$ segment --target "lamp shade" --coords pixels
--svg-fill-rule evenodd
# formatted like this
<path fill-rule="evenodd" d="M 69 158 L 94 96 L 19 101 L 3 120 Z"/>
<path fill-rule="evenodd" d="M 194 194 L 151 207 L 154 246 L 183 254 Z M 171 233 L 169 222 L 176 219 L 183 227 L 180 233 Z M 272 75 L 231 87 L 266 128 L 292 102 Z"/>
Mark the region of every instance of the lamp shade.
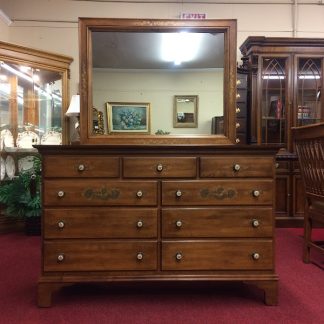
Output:
<path fill-rule="evenodd" d="M 73 95 L 71 99 L 71 101 L 67 111 L 65 115 L 69 117 L 74 116 L 79 116 L 80 112 L 80 95 Z"/>

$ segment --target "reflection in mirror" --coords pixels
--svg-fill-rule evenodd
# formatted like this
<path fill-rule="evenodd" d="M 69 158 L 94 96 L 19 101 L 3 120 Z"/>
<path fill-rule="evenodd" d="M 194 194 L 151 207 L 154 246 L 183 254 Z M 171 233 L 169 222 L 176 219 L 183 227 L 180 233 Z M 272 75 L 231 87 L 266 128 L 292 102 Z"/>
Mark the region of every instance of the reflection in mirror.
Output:
<path fill-rule="evenodd" d="M 96 134 L 104 134 L 104 127 L 103 114 L 102 112 L 97 110 L 97 109 L 93 107 L 93 133 Z"/>
<path fill-rule="evenodd" d="M 119 32 L 92 32 L 93 63 L 93 104 L 105 114 L 105 102 L 149 102 L 152 108 L 151 123 L 151 133 L 155 134 L 158 129 L 162 129 L 172 134 L 210 134 L 212 117 L 216 115 L 223 115 L 224 37 L 224 33 L 197 33 L 193 32 L 183 33 L 163 33 L 159 32 L 149 33 Z M 183 93 L 192 96 L 198 94 L 200 98 L 201 110 L 198 124 L 196 119 L 190 122 L 174 122 L 173 117 L 174 95 Z M 110 133 L 107 126 L 104 134 Z"/>
<path fill-rule="evenodd" d="M 196 128 L 198 123 L 198 96 L 175 96 L 174 101 L 174 116 L 173 127 L 178 128 Z"/>
<path fill-rule="evenodd" d="M 236 20 L 181 20 L 80 18 L 80 59 L 81 66 L 80 89 L 82 93 L 80 122 L 81 126 L 81 143 L 144 144 L 149 142 L 153 144 L 182 143 L 190 143 L 229 144 L 234 143 L 235 135 L 234 120 L 235 116 L 236 46 Z M 151 123 L 150 132 L 144 135 L 109 132 L 106 102 L 120 102 L 124 103 L 141 102 L 149 103 L 151 110 Z M 195 112 L 191 122 L 174 121 L 174 96 L 199 97 L 199 117 Z M 93 106 L 104 114 L 104 134 L 99 136 L 94 131 L 90 121 Z M 224 133 L 219 135 L 211 135 L 211 123 L 214 116 L 224 116 Z M 169 136 L 161 136 L 161 130 Z"/>

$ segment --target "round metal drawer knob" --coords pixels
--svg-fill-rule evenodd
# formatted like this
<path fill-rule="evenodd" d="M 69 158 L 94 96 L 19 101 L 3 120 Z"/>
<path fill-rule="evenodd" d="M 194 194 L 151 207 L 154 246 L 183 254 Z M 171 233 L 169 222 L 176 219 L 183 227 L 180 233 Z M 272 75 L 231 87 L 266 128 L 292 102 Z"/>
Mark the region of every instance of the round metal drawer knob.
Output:
<path fill-rule="evenodd" d="M 241 167 L 240 166 L 239 164 L 234 164 L 233 168 L 235 172 L 236 171 L 239 171 Z"/>
<path fill-rule="evenodd" d="M 241 80 L 238 79 L 236 82 L 237 85 L 241 85 Z"/>
<path fill-rule="evenodd" d="M 64 261 L 64 257 L 65 259 L 64 254 L 59 254 L 57 257 L 57 261 L 60 262 Z"/>
<path fill-rule="evenodd" d="M 254 197 L 259 197 L 260 195 L 260 191 L 258 190 L 253 190 L 253 192 L 252 193 Z"/>
<path fill-rule="evenodd" d="M 143 196 L 143 193 L 140 189 L 136 194 L 137 197 L 140 198 Z"/>
<path fill-rule="evenodd" d="M 181 228 L 182 226 L 182 221 L 181 220 L 177 220 L 176 222 L 176 226 L 177 228 Z"/>
<path fill-rule="evenodd" d="M 240 123 L 236 123 L 236 128 L 239 128 L 240 127 Z"/>
<path fill-rule="evenodd" d="M 181 190 L 177 190 L 176 192 L 176 196 L 179 197 L 183 196 L 182 195 L 182 194 Z"/>
<path fill-rule="evenodd" d="M 58 224 L 57 224 L 60 229 L 63 229 L 65 225 L 66 224 L 62 221 L 59 221 Z"/>
<path fill-rule="evenodd" d="M 85 165 L 81 164 L 78 166 L 78 170 L 80 171 L 84 171 L 85 169 Z"/>
<path fill-rule="evenodd" d="M 239 107 L 236 108 L 236 113 L 240 113 L 241 111 Z"/>
<path fill-rule="evenodd" d="M 183 256 L 182 257 L 182 253 L 176 253 L 176 256 L 175 257 L 177 261 L 180 261 L 181 260 Z"/>
<path fill-rule="evenodd" d="M 137 223 L 137 228 L 142 228 L 143 226 L 143 221 L 139 220 Z"/>
<path fill-rule="evenodd" d="M 240 139 L 238 138 L 237 137 L 235 141 L 237 144 L 240 143 Z"/>
<path fill-rule="evenodd" d="M 136 257 L 138 261 L 139 259 L 139 261 L 143 260 L 144 255 L 143 254 L 142 252 L 139 252 Z"/>
<path fill-rule="evenodd" d="M 239 93 L 237 93 L 236 96 L 236 98 L 240 98 L 241 97 Z"/>
<path fill-rule="evenodd" d="M 252 226 L 256 228 L 260 226 L 260 224 L 258 220 L 257 219 L 253 219 L 252 222 Z"/>
<path fill-rule="evenodd" d="M 275 168 L 279 169 L 277 168 L 279 168 L 279 163 L 275 163 Z"/>
<path fill-rule="evenodd" d="M 57 196 L 61 198 L 65 195 L 64 191 L 60 190 L 61 191 L 58 191 L 57 195 L 59 195 Z"/>
<path fill-rule="evenodd" d="M 163 170 L 163 165 L 162 164 L 158 164 L 156 168 L 157 171 L 160 172 Z"/>
<path fill-rule="evenodd" d="M 260 254 L 256 252 L 252 254 L 252 258 L 255 260 L 259 260 L 260 258 Z"/>

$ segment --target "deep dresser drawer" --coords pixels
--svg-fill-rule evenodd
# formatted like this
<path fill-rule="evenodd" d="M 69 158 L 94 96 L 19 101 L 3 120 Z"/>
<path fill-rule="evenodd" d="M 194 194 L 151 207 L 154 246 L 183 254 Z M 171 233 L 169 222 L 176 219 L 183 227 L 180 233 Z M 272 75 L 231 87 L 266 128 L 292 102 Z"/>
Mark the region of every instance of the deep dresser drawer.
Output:
<path fill-rule="evenodd" d="M 162 237 L 167 238 L 202 238 L 225 237 L 272 237 L 273 233 L 273 216 L 272 208 L 264 207 L 243 207 L 196 208 L 166 208 L 162 209 Z"/>
<path fill-rule="evenodd" d="M 273 244 L 272 240 L 248 240 L 238 239 L 236 240 L 184 241 L 164 241 L 162 244 L 162 270 L 262 270 L 269 270 L 273 269 Z"/>
<path fill-rule="evenodd" d="M 226 180 L 212 180 L 190 181 L 162 181 L 162 205 L 166 206 L 167 205 L 182 206 L 186 205 L 190 206 L 201 205 L 273 205 L 273 179 L 262 179 L 258 180 L 252 179 L 228 179 Z"/>
<path fill-rule="evenodd" d="M 197 161 L 196 157 L 174 157 L 170 158 L 166 157 L 125 157 L 123 160 L 123 176 L 127 178 L 146 178 L 150 177 L 159 178 L 163 178 L 167 177 L 172 178 L 189 178 L 196 177 L 197 172 L 196 161 Z"/>
<path fill-rule="evenodd" d="M 101 240 L 75 240 L 71 241 L 44 241 L 44 271 L 82 271 L 137 270 L 157 270 L 157 243 L 146 241 L 124 241 L 112 242 Z"/>
<path fill-rule="evenodd" d="M 157 238 L 157 209 L 131 208 L 91 208 L 85 207 L 83 208 L 70 208 L 52 209 L 48 208 L 44 210 L 44 238 L 134 238 Z"/>
<path fill-rule="evenodd" d="M 272 178 L 274 170 L 274 159 L 265 157 L 251 157 L 237 156 L 233 155 L 233 156 L 205 157 L 200 157 L 200 177 L 213 177 L 217 178 L 228 177 L 267 177 Z"/>
<path fill-rule="evenodd" d="M 78 205 L 87 206 L 97 205 L 109 206 L 120 205 L 141 206 L 145 205 L 149 206 L 153 206 L 157 205 L 157 181 L 119 181 L 96 179 L 58 179 L 52 180 L 48 179 L 43 182 L 44 189 L 43 202 L 44 206 L 69 206 Z"/>
<path fill-rule="evenodd" d="M 45 156 L 43 166 L 44 164 L 43 173 L 44 177 L 78 177 L 76 178 L 85 177 L 96 177 L 100 178 L 107 177 L 119 177 L 120 172 L 119 169 L 119 157 L 95 156 L 86 156 L 88 155 L 72 156 L 64 155 L 62 156 Z"/>

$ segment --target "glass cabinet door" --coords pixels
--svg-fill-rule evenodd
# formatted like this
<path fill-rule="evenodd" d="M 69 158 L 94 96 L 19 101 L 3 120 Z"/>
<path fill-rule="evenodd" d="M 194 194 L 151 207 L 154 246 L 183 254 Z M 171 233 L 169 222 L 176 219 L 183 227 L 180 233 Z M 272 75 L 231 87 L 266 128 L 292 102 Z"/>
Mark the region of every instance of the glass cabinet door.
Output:
<path fill-rule="evenodd" d="M 261 124 L 261 144 L 284 144 L 286 141 L 286 127 L 287 129 L 286 114 L 287 82 L 287 69 L 288 59 L 285 57 L 263 57 L 261 63 L 261 94 L 260 98 Z"/>
<path fill-rule="evenodd" d="M 21 65 L 4 61 L 0 61 L 0 124 L 2 135 L 2 146 L 9 148 L 11 147 L 22 148 L 31 148 L 35 144 L 62 144 L 62 74 L 58 72 Z"/>
<path fill-rule="evenodd" d="M 322 82 L 323 84 L 322 69 L 323 69 L 322 62 L 322 58 L 310 58 L 298 57 L 297 60 L 297 115 L 297 121 L 296 126 L 301 126 L 309 124 L 313 124 L 319 122 L 323 119 L 323 115 L 321 102 Z"/>

